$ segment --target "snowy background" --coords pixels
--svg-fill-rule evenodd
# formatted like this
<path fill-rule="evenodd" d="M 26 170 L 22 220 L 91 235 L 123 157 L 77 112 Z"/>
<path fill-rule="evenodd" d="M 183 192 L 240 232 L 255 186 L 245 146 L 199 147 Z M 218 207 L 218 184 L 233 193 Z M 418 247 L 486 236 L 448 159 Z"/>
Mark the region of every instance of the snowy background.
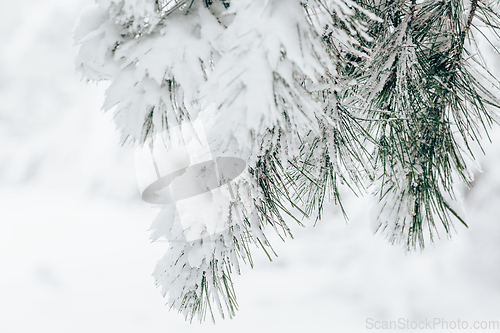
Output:
<path fill-rule="evenodd" d="M 406 318 L 413 320 L 440 318 L 450 321 L 500 320 L 500 171 L 500 130 L 491 131 L 494 144 L 485 143 L 486 156 L 479 155 L 484 173 L 477 173 L 474 190 L 463 192 L 470 230 L 458 225 L 452 240 L 442 239 L 422 253 L 405 254 L 400 248 L 390 246 L 380 235 L 373 236 L 367 218 L 368 199 L 345 198 L 350 221 L 346 224 L 336 207 L 328 207 L 324 219 L 314 228 L 295 228 L 296 239 L 282 243 L 275 239 L 273 244 L 280 257 L 270 263 L 260 251 L 255 251 L 256 265 L 254 270 L 247 269 L 234 280 L 240 308 L 234 320 L 189 324 L 177 313 L 169 311 L 151 276 L 155 264 L 166 249 L 166 243 L 150 243 L 148 229 L 156 211 L 139 199 L 131 149 L 120 145 L 110 115 L 101 113 L 105 85 L 86 84 L 75 74 L 73 60 L 76 50 L 73 45 L 71 31 L 81 9 L 92 1 L 33 0 L 17 1 L 1 0 L 0 27 L 0 332 L 100 333 L 117 332 L 303 332 L 364 332 L 367 317 L 379 321 Z"/>

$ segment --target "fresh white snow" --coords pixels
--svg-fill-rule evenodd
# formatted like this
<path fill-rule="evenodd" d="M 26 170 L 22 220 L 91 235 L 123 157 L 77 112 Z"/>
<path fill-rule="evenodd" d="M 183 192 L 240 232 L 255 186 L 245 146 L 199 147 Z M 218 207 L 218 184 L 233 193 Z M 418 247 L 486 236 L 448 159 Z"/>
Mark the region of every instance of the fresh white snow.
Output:
<path fill-rule="evenodd" d="M 485 143 L 487 155 L 480 158 L 484 172 L 475 174 L 475 189 L 463 193 L 470 229 L 457 225 L 457 233 L 451 241 L 442 239 L 422 252 L 404 254 L 402 249 L 389 245 L 381 236 L 372 234 L 367 220 L 369 199 L 344 195 L 349 221 L 346 225 L 337 207 L 326 207 L 325 217 L 313 228 L 310 223 L 303 229 L 288 221 L 296 238 L 283 243 L 268 233 L 278 257 L 271 263 L 260 250 L 254 250 L 255 270 L 242 264 L 242 275 L 233 277 L 240 307 L 234 319 L 211 322 L 189 324 L 177 313 L 169 311 L 151 275 L 157 262 L 165 253 L 168 243 L 160 242 L 151 243 L 148 228 L 158 211 L 140 200 L 135 178 L 133 150 L 121 146 L 110 115 L 99 110 L 104 98 L 104 86 L 85 85 L 74 72 L 71 29 L 82 7 L 92 3 L 88 1 L 33 0 L 7 3 L 1 12 L 0 57 L 0 186 L 0 332 L 83 333 L 134 332 L 288 332 L 365 331 L 365 319 L 384 320 L 442 318 L 446 320 L 500 320 L 500 205 L 500 174 L 496 168 L 500 163 L 500 132 L 497 127 L 493 133 L 493 144 Z"/>

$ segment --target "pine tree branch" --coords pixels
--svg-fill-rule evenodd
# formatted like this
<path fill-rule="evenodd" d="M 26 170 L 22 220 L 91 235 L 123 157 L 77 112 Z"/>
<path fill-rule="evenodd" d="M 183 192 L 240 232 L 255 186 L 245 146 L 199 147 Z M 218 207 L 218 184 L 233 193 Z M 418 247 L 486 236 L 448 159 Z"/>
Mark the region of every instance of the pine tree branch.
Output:
<path fill-rule="evenodd" d="M 460 38 L 459 46 L 455 55 L 455 57 L 457 61 L 458 62 L 462 55 L 466 37 L 471 27 L 473 19 L 475 15 L 479 0 L 472 0 L 471 2 L 471 6 L 465 28 L 462 32 Z"/>
<path fill-rule="evenodd" d="M 236 214 L 238 222 L 216 237 L 186 243 L 181 227 L 174 228 L 175 220 L 167 206 L 155 225 L 157 237 L 173 238 L 169 251 L 153 274 L 173 308 L 179 310 L 191 321 L 196 315 L 201 320 L 217 306 L 222 316 L 234 316 L 237 305 L 230 274 L 239 271 L 239 258 L 253 266 L 249 244 L 260 246 L 269 257 L 276 255 L 263 232 L 264 225 L 270 225 L 281 236 L 293 237 L 282 215 L 287 214 L 303 225 L 297 217 L 314 216 L 321 218 L 324 203 L 332 199 L 341 206 L 339 184 L 346 184 L 354 193 L 364 191 L 364 181 L 369 177 L 381 202 L 379 228 L 389 235 L 390 241 L 405 244 L 408 249 L 423 248 L 427 228 L 432 243 L 439 220 L 447 234 L 452 230 L 451 217 L 466 223 L 446 200 L 453 200 L 453 175 L 457 174 L 470 185 L 463 154 L 470 138 L 477 141 L 481 125 L 485 127 L 492 119 L 490 108 L 500 108 L 500 103 L 470 70 L 467 61 L 468 49 L 475 46 L 472 33 L 470 46 L 464 47 L 475 17 L 493 29 L 500 29 L 499 17 L 486 1 L 473 0 L 465 18 L 464 0 L 410 0 L 342 0 L 236 1 L 222 0 L 147 0 L 144 6 L 119 6 L 120 1 L 97 0 L 97 7 L 82 30 L 81 68 L 94 80 L 111 80 L 106 103 L 109 109 L 116 104 L 115 119 L 126 140 L 141 143 L 187 119 L 207 111 L 205 105 L 216 106 L 206 119 L 221 118 L 210 125 L 216 136 L 238 147 L 234 154 L 248 151 L 247 176 L 224 218 L 233 223 Z M 459 145 L 456 127 L 464 140 Z M 385 19 L 382 23 L 371 11 Z"/>

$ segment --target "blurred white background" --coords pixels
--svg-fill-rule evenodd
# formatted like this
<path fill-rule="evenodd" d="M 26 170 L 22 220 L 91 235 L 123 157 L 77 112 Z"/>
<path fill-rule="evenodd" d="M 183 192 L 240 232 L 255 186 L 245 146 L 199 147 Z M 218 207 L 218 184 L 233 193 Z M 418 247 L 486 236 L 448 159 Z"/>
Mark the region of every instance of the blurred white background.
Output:
<path fill-rule="evenodd" d="M 1 0 L 0 16 L 0 333 L 27 332 L 72 332 L 220 332 L 302 332 L 364 332 L 367 317 L 379 321 L 406 318 L 413 320 L 440 318 L 450 321 L 500 320 L 500 172 L 496 169 L 500 163 L 500 132 L 497 127 L 492 133 L 494 144 L 485 143 L 486 156 L 478 155 L 484 171 L 476 174 L 475 189 L 462 191 L 470 226 L 468 230 L 457 224 L 457 232 L 451 241 L 445 237 L 422 252 L 406 254 L 402 249 L 388 245 L 385 239 L 373 234 L 366 219 L 368 200 L 346 197 L 345 203 L 350 220 L 347 225 L 336 207 L 328 207 L 323 221 L 313 228 L 294 228 L 296 239 L 284 243 L 273 240 L 279 257 L 270 264 L 260 251 L 255 251 L 256 265 L 254 270 L 246 269 L 235 281 L 240 309 L 233 320 L 189 324 L 177 313 L 169 312 L 151 276 L 155 263 L 164 254 L 166 243 L 150 243 L 148 229 L 156 211 L 140 200 L 136 183 L 131 148 L 121 147 L 109 114 L 100 111 L 105 85 L 85 84 L 75 72 L 73 58 L 77 50 L 73 45 L 71 31 L 81 9 L 93 1 L 34 0 L 14 1 Z"/>

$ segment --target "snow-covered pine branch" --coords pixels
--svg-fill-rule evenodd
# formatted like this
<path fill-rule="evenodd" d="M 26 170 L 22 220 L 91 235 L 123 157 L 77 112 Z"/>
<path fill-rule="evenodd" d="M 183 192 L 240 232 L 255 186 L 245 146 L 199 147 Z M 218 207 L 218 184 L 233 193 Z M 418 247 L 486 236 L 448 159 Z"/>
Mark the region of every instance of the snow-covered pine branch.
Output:
<path fill-rule="evenodd" d="M 455 217 L 464 222 L 453 207 L 453 178 L 457 176 L 470 185 L 470 179 L 464 156 L 470 154 L 469 141 L 478 139 L 480 130 L 492 122 L 500 103 L 483 84 L 487 66 L 479 61 L 472 67 L 467 60 L 473 55 L 474 39 L 479 30 L 474 23 L 479 20 L 497 34 L 500 20 L 496 6 L 485 0 L 410 1 L 312 0 L 97 0 L 96 4 L 83 12 L 75 30 L 75 39 L 80 48 L 76 61 L 77 67 L 87 80 L 110 81 L 103 110 L 112 110 L 123 141 L 139 146 L 163 144 L 153 140 L 160 132 L 170 132 L 188 122 L 202 121 L 213 156 L 229 156 L 246 162 L 246 170 L 234 184 L 234 194 L 220 201 L 216 216 L 229 227 L 222 232 L 195 240 L 187 240 L 175 204 L 163 204 L 151 227 L 153 240 L 163 237 L 169 241 L 169 249 L 155 269 L 154 276 L 171 306 L 191 320 L 196 317 L 201 320 L 216 307 L 221 315 L 232 316 L 237 308 L 231 277 L 232 272 L 239 272 L 240 261 L 252 264 L 251 249 L 255 244 L 270 256 L 275 254 L 264 233 L 267 225 L 284 237 L 292 235 L 282 214 L 289 215 L 299 223 L 302 217 L 320 218 L 324 203 L 332 200 L 340 205 L 339 184 L 345 184 L 358 193 L 370 185 L 379 203 L 376 219 L 377 226 L 394 242 L 403 243 L 407 248 L 424 247 L 425 227 L 432 238 L 440 220 L 448 233 Z"/>
<path fill-rule="evenodd" d="M 404 244 L 408 249 L 424 246 L 426 232 L 432 240 L 438 233 L 438 221 L 440 221 L 447 237 L 452 229 L 452 220 L 456 218 L 465 225 L 456 205 L 453 181 L 457 177 L 470 187 L 472 180 L 465 161 L 472 158 L 469 143 L 471 139 L 477 142 L 479 132 L 497 119 L 499 100 L 482 85 L 485 78 L 463 61 L 467 54 L 480 53 L 477 49 L 473 51 L 474 43 L 464 47 L 465 36 L 470 36 L 470 28 L 478 2 L 474 0 L 468 5 L 460 0 L 452 0 L 443 2 L 427 1 L 419 2 L 414 1 L 378 1 L 371 9 L 384 20 L 384 24 L 373 24 L 371 34 L 377 36 L 373 47 L 373 58 L 364 65 L 364 71 L 358 71 L 360 80 L 364 87 L 360 92 L 368 102 L 365 106 L 367 117 L 377 119 L 370 127 L 379 142 L 373 155 L 376 163 L 377 180 L 374 185 L 374 192 L 379 199 L 376 215 L 377 229 L 386 234 L 392 242 Z M 485 2 L 480 2 L 487 7 L 498 23 L 498 14 L 494 14 Z"/>

